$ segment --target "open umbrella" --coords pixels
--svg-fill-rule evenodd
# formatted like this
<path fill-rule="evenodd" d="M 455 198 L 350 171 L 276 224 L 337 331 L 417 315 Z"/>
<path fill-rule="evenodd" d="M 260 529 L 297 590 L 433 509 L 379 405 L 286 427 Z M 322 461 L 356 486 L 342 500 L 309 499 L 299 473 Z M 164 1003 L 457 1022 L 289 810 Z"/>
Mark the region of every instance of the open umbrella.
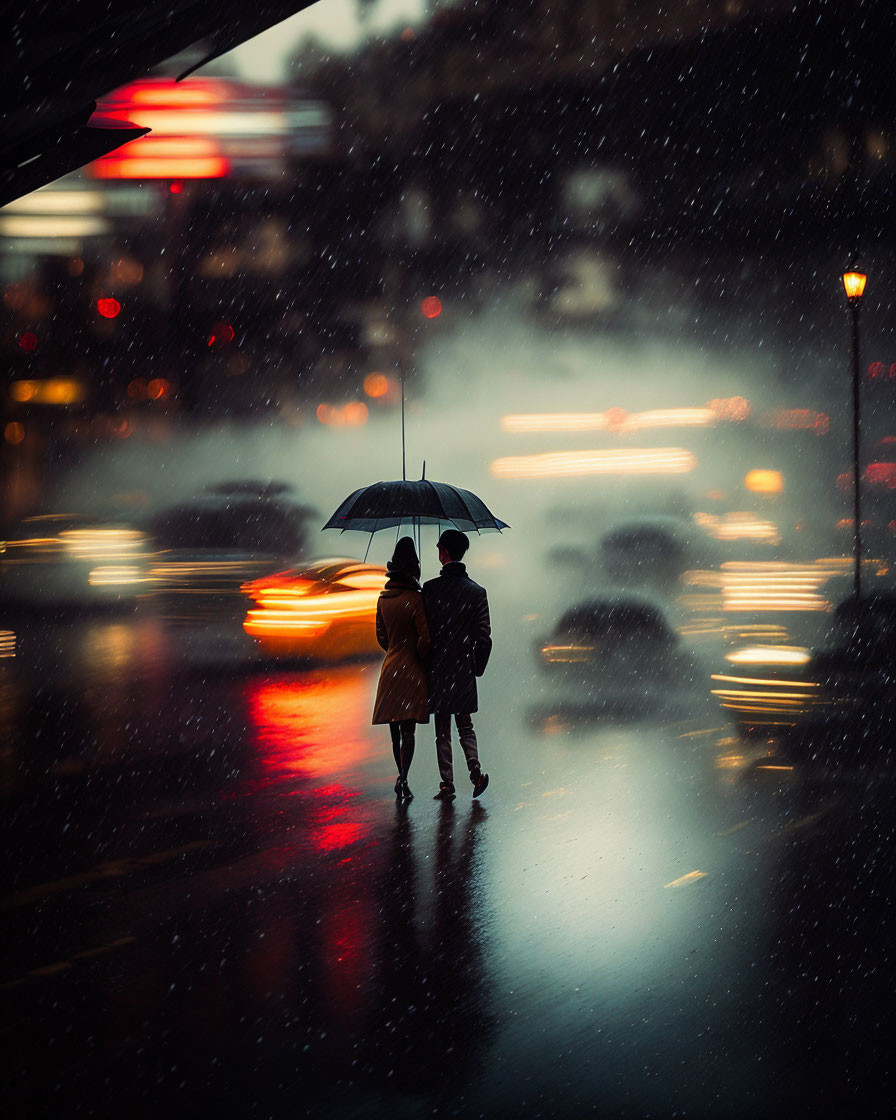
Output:
<path fill-rule="evenodd" d="M 370 533 L 407 524 L 417 528 L 425 524 L 453 526 L 464 531 L 500 531 L 510 526 L 496 518 L 476 495 L 469 491 L 452 485 L 424 479 L 418 480 L 398 480 L 377 482 L 357 490 L 345 499 L 322 529 L 352 530 Z"/>
<path fill-rule="evenodd" d="M 462 531 L 501 531 L 511 526 L 495 517 L 476 494 L 450 484 L 425 479 L 425 461 L 420 481 L 406 478 L 404 378 L 401 374 L 401 415 L 402 479 L 377 482 L 356 490 L 345 499 L 322 528 L 344 531 L 361 531 L 372 535 L 381 530 L 409 525 L 414 533 L 419 550 L 421 525 L 452 526 Z"/>

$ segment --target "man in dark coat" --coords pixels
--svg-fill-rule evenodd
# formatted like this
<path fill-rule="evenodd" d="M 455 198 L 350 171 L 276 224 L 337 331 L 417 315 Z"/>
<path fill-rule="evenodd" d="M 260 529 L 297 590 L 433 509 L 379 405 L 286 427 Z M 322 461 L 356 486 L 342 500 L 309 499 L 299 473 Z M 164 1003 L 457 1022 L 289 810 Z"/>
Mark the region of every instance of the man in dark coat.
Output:
<path fill-rule="evenodd" d="M 480 767 L 476 737 L 471 716 L 478 710 L 476 678 L 484 673 L 492 647 L 489 611 L 486 590 L 469 578 L 462 560 L 469 546 L 468 536 L 455 529 L 448 529 L 438 539 L 439 560 L 443 566 L 439 576 L 423 585 L 423 602 L 431 637 L 429 668 L 429 709 L 434 715 L 437 756 L 441 782 L 436 799 L 449 800 L 455 797 L 450 719 L 454 717 L 473 786 L 473 798 L 478 797 L 487 787 L 489 778 Z"/>

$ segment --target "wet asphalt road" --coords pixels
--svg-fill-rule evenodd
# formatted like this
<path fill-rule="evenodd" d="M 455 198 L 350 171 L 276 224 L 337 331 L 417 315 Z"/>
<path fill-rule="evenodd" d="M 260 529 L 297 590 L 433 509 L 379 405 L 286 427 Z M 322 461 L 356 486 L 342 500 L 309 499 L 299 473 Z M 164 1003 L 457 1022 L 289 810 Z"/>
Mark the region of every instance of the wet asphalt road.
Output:
<path fill-rule="evenodd" d="M 606 709 L 586 721 L 555 712 L 521 645 L 499 644 L 483 686 L 477 729 L 491 787 L 477 804 L 462 783 L 454 805 L 432 802 L 437 780 L 431 729 L 421 728 L 409 806 L 396 805 L 387 735 L 368 724 L 377 666 L 211 668 L 177 648 L 163 625 L 152 617 L 107 615 L 50 626 L 27 620 L 17 626 L 18 656 L 0 662 L 0 710 L 7 868 L 2 906 L 4 1096 L 14 1117 L 208 1115 L 235 1117 L 518 1116 L 689 1117 L 867 1116 L 888 1113 L 892 1016 L 892 780 L 881 772 L 835 776 L 784 768 L 738 741 L 697 681 L 665 703 Z"/>

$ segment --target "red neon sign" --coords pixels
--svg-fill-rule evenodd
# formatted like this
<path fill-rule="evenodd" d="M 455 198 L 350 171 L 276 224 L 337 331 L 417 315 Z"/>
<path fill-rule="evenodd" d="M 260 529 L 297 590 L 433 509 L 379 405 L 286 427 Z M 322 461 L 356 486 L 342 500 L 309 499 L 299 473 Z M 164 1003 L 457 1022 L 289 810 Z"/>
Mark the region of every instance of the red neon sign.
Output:
<path fill-rule="evenodd" d="M 170 179 L 174 180 L 220 178 L 230 174 L 231 166 L 215 136 L 214 112 L 222 108 L 233 92 L 228 84 L 217 79 L 196 79 L 180 83 L 169 80 L 149 80 L 132 83 L 119 90 L 98 106 L 96 118 L 150 128 L 151 132 L 119 148 L 91 164 L 90 169 L 94 177 L 104 179 Z"/>

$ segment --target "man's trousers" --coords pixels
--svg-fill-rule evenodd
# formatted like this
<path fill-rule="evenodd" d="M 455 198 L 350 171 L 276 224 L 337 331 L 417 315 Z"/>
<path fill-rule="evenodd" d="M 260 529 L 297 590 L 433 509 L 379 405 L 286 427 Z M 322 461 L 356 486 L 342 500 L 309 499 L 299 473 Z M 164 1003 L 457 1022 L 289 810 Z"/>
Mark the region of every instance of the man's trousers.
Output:
<path fill-rule="evenodd" d="M 441 782 L 453 787 L 453 761 L 451 737 L 451 725 L 452 713 L 436 712 L 434 716 L 437 759 Z M 477 741 L 471 714 L 454 714 L 461 747 L 464 753 L 469 771 L 479 768 Z"/>

